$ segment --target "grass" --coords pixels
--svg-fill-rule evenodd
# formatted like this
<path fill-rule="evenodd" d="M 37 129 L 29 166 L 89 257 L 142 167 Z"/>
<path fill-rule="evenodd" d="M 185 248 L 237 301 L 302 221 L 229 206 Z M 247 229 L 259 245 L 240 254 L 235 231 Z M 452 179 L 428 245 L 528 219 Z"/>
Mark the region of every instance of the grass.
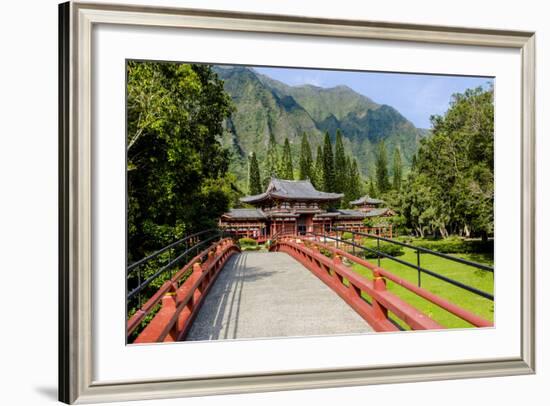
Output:
<path fill-rule="evenodd" d="M 469 311 L 490 321 L 494 321 L 494 305 L 492 301 L 423 273 L 421 277 L 421 287 Z M 486 292 L 493 294 L 494 290 L 494 276 L 492 272 L 478 270 L 472 267 L 448 260 L 429 254 L 421 254 L 421 267 L 430 270 Z M 387 289 L 395 294 L 406 302 L 420 310 L 446 328 L 459 328 L 472 327 L 469 323 L 444 310 L 391 281 L 387 281 Z M 410 282 L 417 284 L 418 274 L 416 270 L 388 259 L 381 259 L 381 267 Z M 493 265 L 490 255 L 473 254 L 453 254 L 458 257 L 489 265 Z M 405 247 L 405 254 L 398 258 L 416 265 L 416 251 Z M 372 280 L 372 272 L 361 265 L 355 264 L 351 268 L 359 274 Z M 395 318 L 394 318 L 402 327 L 408 329 L 408 327 Z M 376 264 L 376 259 L 370 261 Z"/>

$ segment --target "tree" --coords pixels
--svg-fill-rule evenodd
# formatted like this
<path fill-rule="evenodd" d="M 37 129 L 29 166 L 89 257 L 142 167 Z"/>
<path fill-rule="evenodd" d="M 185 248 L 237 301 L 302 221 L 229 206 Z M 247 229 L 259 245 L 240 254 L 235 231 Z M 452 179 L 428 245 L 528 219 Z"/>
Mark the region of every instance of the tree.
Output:
<path fill-rule="evenodd" d="M 390 188 L 388 169 L 387 154 L 385 145 L 384 140 L 381 140 L 378 145 L 378 148 L 375 168 L 376 174 L 377 188 L 380 193 L 386 193 Z"/>
<path fill-rule="evenodd" d="M 323 176 L 324 166 L 323 150 L 320 144 L 317 148 L 316 159 L 315 164 L 313 170 L 313 175 L 311 179 L 312 183 L 317 190 L 322 190 L 323 186 L 323 182 L 324 174 Z"/>
<path fill-rule="evenodd" d="M 334 191 L 338 193 L 344 193 L 346 188 L 346 179 L 349 175 L 349 168 L 346 167 L 346 157 L 343 144 L 342 135 L 339 129 L 336 132 L 336 137 L 334 159 L 334 172 L 335 176 L 334 183 Z"/>
<path fill-rule="evenodd" d="M 494 118 L 493 87 L 485 89 L 481 88 L 469 89 L 462 94 L 453 95 L 448 111 L 442 116 L 433 116 L 431 136 L 421 141 L 413 167 L 402 187 L 402 201 L 400 210 L 410 228 L 416 230 L 419 235 L 430 234 L 438 234 L 445 237 L 451 234 L 461 234 L 467 236 L 479 236 L 486 238 L 494 232 L 493 196 L 494 180 L 493 154 L 494 150 Z"/>
<path fill-rule="evenodd" d="M 279 171 L 278 176 L 284 179 L 293 180 L 294 178 L 292 159 L 290 144 L 288 138 L 285 139 L 283 150 L 283 154 L 280 163 L 280 167 Z"/>
<path fill-rule="evenodd" d="M 334 164 L 334 160 L 330 138 L 327 131 L 324 138 L 323 157 L 323 171 L 322 186 L 322 190 L 326 192 L 335 192 L 335 181 Z"/>
<path fill-rule="evenodd" d="M 233 108 L 231 98 L 225 93 L 223 83 L 208 65 L 129 61 L 127 66 L 127 156 L 128 232 L 128 260 L 134 261 L 188 233 L 216 225 L 220 215 L 227 210 L 232 197 L 229 185 L 231 181 L 228 177 L 229 153 L 221 144 L 224 122 L 230 115 Z"/>
<path fill-rule="evenodd" d="M 393 185 L 392 185 L 394 190 L 398 191 L 401 189 L 402 175 L 402 166 L 400 150 L 399 148 L 395 148 L 394 152 L 393 163 Z"/>
<path fill-rule="evenodd" d="M 377 197 L 377 193 L 374 180 L 371 178 L 369 178 L 367 192 L 368 196 L 373 198 Z"/>
<path fill-rule="evenodd" d="M 266 178 L 264 182 L 264 187 L 268 184 L 271 177 L 278 177 L 279 161 L 278 146 L 273 133 L 270 133 L 269 138 L 268 146 L 265 161 L 265 170 Z"/>
<path fill-rule="evenodd" d="M 256 195 L 262 193 L 261 179 L 260 174 L 259 167 L 255 152 L 252 152 L 249 161 L 249 173 L 248 186 L 250 195 Z"/>
<path fill-rule="evenodd" d="M 342 179 L 341 179 L 343 190 L 342 192 L 344 195 L 340 202 L 340 208 L 348 208 L 350 199 L 351 175 L 352 164 L 351 161 L 352 158 L 349 156 L 345 156 L 345 160 L 344 171 L 342 175 Z"/>
<path fill-rule="evenodd" d="M 348 181 L 349 183 L 347 200 L 350 201 L 355 200 L 359 198 L 361 194 L 361 177 L 358 166 L 357 162 L 354 158 L 350 165 L 349 172 L 349 176 Z"/>
<path fill-rule="evenodd" d="M 300 157 L 299 164 L 299 179 L 303 180 L 308 179 L 312 180 L 313 176 L 313 161 L 311 149 L 306 133 L 304 132 L 302 136 L 301 145 Z"/>

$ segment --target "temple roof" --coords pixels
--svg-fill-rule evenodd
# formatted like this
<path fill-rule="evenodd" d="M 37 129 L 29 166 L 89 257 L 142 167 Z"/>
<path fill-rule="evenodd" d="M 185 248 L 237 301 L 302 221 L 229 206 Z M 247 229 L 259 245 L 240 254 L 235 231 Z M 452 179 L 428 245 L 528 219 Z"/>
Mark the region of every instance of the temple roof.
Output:
<path fill-rule="evenodd" d="M 364 218 L 368 216 L 368 214 L 364 212 L 357 210 L 339 209 L 338 212 L 340 213 L 339 218 Z"/>
<path fill-rule="evenodd" d="M 387 208 L 374 208 L 364 213 L 367 217 L 375 217 L 382 216 L 387 214 L 391 215 L 395 214 L 392 209 L 385 207 Z"/>
<path fill-rule="evenodd" d="M 314 218 L 335 218 L 339 219 L 354 218 L 363 218 L 376 217 L 384 215 L 388 213 L 388 212 L 392 213 L 391 209 L 387 208 L 375 208 L 367 212 L 358 210 L 348 209 L 339 209 L 322 213 L 316 214 Z"/>
<path fill-rule="evenodd" d="M 335 201 L 342 198 L 344 194 L 334 193 L 329 193 L 316 190 L 309 180 L 285 180 L 276 178 L 272 178 L 265 192 L 257 195 L 247 196 L 240 199 L 243 203 L 258 203 L 265 200 L 271 199 L 294 200 L 330 201 Z"/>
<path fill-rule="evenodd" d="M 279 218 L 296 218 L 300 214 L 279 212 L 266 214 L 261 209 L 251 208 L 241 208 L 237 209 L 232 209 L 221 217 L 229 220 L 263 220 Z M 391 214 L 391 209 L 387 208 L 376 208 L 367 212 L 349 209 L 339 209 L 315 214 L 314 218 L 330 218 L 343 219 L 376 217 L 384 215 L 389 211 Z"/>
<path fill-rule="evenodd" d="M 266 216 L 262 210 L 258 209 L 251 209 L 245 208 L 243 209 L 232 209 L 228 212 L 222 215 L 224 217 L 234 219 L 250 220 L 257 219 L 266 219 Z"/>
<path fill-rule="evenodd" d="M 356 200 L 350 202 L 351 205 L 374 204 L 380 204 L 384 203 L 384 201 L 379 199 L 368 197 L 370 196 L 366 195 Z"/>
<path fill-rule="evenodd" d="M 347 209 L 336 209 L 338 210 L 329 211 L 324 213 L 320 213 L 315 216 L 317 218 L 335 218 L 339 219 L 352 218 L 357 218 L 362 219 L 370 216 L 368 213 L 363 211 Z"/>

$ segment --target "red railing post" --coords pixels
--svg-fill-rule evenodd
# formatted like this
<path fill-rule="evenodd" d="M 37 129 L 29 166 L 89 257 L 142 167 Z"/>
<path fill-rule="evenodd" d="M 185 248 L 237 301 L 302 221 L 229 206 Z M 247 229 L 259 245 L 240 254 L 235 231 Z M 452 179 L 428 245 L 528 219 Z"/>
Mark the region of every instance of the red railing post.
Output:
<path fill-rule="evenodd" d="M 203 272 L 203 268 L 201 263 L 200 262 L 196 262 L 193 266 L 193 273 L 197 279 L 199 279 Z M 202 293 L 203 289 L 202 282 L 197 288 L 194 293 L 192 302 L 193 304 L 197 302 L 200 297 Z"/>
<path fill-rule="evenodd" d="M 341 284 L 343 284 L 343 278 L 336 270 L 337 267 L 341 265 L 342 265 L 342 258 L 340 255 L 334 254 L 333 261 L 334 266 L 333 270 L 334 276 L 340 283 Z"/>
<path fill-rule="evenodd" d="M 141 333 L 134 342 L 137 343 L 143 343 L 164 341 L 167 337 L 170 342 L 171 334 L 171 329 L 167 330 L 170 326 L 170 322 L 173 318 L 176 312 L 176 302 L 173 292 L 169 292 L 162 297 L 161 302 L 161 308 L 154 318 Z"/>
<path fill-rule="evenodd" d="M 208 253 L 208 255 L 207 260 L 203 269 L 207 269 L 208 265 L 212 264 L 217 256 L 216 253 L 216 249 L 212 248 Z M 212 277 L 213 277 L 213 272 L 211 271 L 209 272 L 208 272 L 204 280 L 203 285 L 208 286 Z"/>
<path fill-rule="evenodd" d="M 388 310 L 377 301 L 375 297 L 372 297 L 372 305 L 376 319 L 383 320 L 388 318 Z M 375 291 L 386 291 L 386 283 L 384 278 L 380 275 L 379 271 L 375 269 L 373 272 L 373 287 Z"/>
<path fill-rule="evenodd" d="M 162 299 L 161 305 L 163 310 L 168 314 L 176 315 L 177 309 L 176 296 L 176 292 L 168 292 Z M 174 324 L 165 337 L 163 341 L 166 342 L 173 342 L 177 340 L 178 333 L 177 328 L 177 324 Z"/>

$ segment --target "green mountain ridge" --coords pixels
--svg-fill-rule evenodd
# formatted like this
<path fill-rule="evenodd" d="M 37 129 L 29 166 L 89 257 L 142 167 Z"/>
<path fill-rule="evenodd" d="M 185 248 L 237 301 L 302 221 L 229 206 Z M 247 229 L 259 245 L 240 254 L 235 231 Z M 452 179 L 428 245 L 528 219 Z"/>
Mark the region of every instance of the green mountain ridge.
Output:
<path fill-rule="evenodd" d="M 375 152 L 378 143 L 383 139 L 390 157 L 395 148 L 400 148 L 406 171 L 418 146 L 419 140 L 426 134 L 426 130 L 418 129 L 394 108 L 387 105 L 380 104 L 344 85 L 326 88 L 311 85 L 291 86 L 261 74 L 252 69 L 239 66 L 214 66 L 214 70 L 224 82 L 224 88 L 232 98 L 236 109 L 227 123 L 223 143 L 232 150 L 233 156 L 230 170 L 236 174 L 242 187 L 246 183 L 247 157 L 252 151 L 257 153 L 261 171 L 270 134 L 273 134 L 278 144 L 282 146 L 288 136 L 294 160 L 297 164 L 300 138 L 303 133 L 307 133 L 314 155 L 318 145 L 322 142 L 324 132 L 328 131 L 332 141 L 338 128 L 342 132 L 346 152 L 356 158 L 362 175 L 367 176 L 374 173 Z"/>

